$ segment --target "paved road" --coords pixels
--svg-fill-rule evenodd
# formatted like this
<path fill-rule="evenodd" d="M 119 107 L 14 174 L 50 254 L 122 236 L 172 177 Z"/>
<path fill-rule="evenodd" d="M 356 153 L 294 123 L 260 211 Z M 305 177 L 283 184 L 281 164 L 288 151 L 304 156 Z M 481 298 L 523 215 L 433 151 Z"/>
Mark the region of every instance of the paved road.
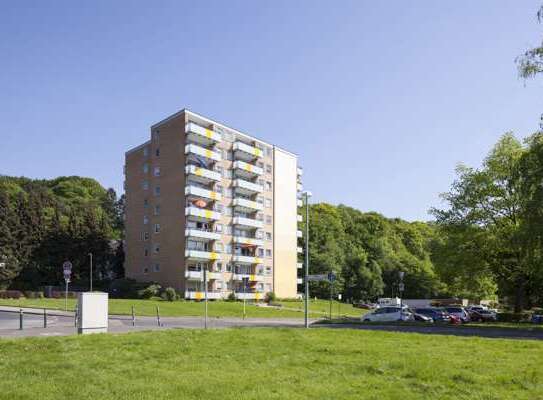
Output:
<path fill-rule="evenodd" d="M 312 327 L 340 329 L 354 329 L 412 333 L 447 335 L 460 336 L 472 336 L 488 338 L 526 339 L 543 340 L 543 329 L 535 329 L 531 330 L 511 328 L 489 327 L 481 327 L 465 325 L 461 326 L 433 325 L 384 325 L 362 324 L 314 324 Z"/>

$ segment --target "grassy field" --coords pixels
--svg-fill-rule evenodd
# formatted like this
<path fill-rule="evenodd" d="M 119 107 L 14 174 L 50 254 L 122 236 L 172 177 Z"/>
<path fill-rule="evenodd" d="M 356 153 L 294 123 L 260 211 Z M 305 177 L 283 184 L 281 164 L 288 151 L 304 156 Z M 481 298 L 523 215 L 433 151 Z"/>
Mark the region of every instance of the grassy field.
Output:
<path fill-rule="evenodd" d="M 117 335 L 101 335 L 0 340 L 0 398 L 13 400 L 22 399 L 227 399 L 458 399 L 543 399 L 543 343 L 535 341 L 501 340 L 348 330 L 310 329 L 255 329 L 197 330 L 178 330 Z"/>
<path fill-rule="evenodd" d="M 131 306 L 135 307 L 136 315 L 145 316 L 156 316 L 156 306 L 159 306 L 161 316 L 201 316 L 204 312 L 204 302 L 177 301 L 173 302 L 154 300 L 109 299 L 109 314 L 127 315 L 131 314 Z M 292 302 L 294 310 L 257 307 L 247 302 L 246 311 L 246 317 L 271 318 L 303 318 L 303 308 L 296 307 L 299 303 Z M 0 299 L 0 305 L 6 305 L 20 307 L 34 307 L 64 310 L 64 299 L 45 299 Z M 207 304 L 210 317 L 243 317 L 243 304 L 239 302 L 211 301 Z M 311 304 L 310 316 L 314 318 L 323 318 L 321 300 Z M 68 309 L 73 310 L 76 304 L 76 300 L 68 298 Z M 342 305 L 346 310 L 349 305 Z"/>
<path fill-rule="evenodd" d="M 341 303 L 337 301 L 332 301 L 332 318 L 338 318 L 338 316 L 347 317 L 354 317 L 359 318 L 364 313 L 368 311 L 363 309 L 355 308 L 350 304 Z M 330 308 L 330 304 L 329 300 L 314 299 L 310 301 L 310 311 L 314 313 L 318 313 L 324 316 L 329 316 Z M 276 302 L 287 308 L 302 311 L 304 310 L 304 302 L 301 300 L 292 301 L 282 301 Z"/>

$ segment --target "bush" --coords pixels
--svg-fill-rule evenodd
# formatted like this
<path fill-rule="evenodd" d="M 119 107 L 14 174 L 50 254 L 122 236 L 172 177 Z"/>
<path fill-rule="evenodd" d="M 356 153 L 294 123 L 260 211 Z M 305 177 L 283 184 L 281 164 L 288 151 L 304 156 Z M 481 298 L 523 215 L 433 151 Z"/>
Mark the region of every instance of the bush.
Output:
<path fill-rule="evenodd" d="M 64 291 L 52 291 L 51 294 L 52 298 L 58 299 L 65 298 L 66 294 L 66 292 Z M 77 292 L 69 291 L 68 290 L 67 296 L 68 298 L 73 299 L 77 298 Z"/>
<path fill-rule="evenodd" d="M 274 292 L 267 292 L 265 296 L 265 302 L 267 303 L 271 303 L 276 301 L 276 296 Z"/>
<path fill-rule="evenodd" d="M 529 321 L 531 317 L 531 313 L 529 312 L 513 313 L 515 312 L 503 312 L 497 314 L 497 321 L 502 322 L 527 322 Z"/>
<path fill-rule="evenodd" d="M 115 298 L 134 299 L 139 296 L 139 291 L 143 290 L 153 282 L 137 282 L 136 280 L 128 278 L 119 278 L 121 279 L 116 279 L 111 282 L 108 289 L 108 292 L 111 298 Z"/>
<path fill-rule="evenodd" d="M 165 289 L 161 296 L 164 300 L 169 301 L 173 301 L 177 300 L 178 296 L 177 293 L 174 288 L 170 287 L 169 287 Z"/>
<path fill-rule="evenodd" d="M 142 299 L 151 299 L 152 297 L 156 297 L 160 295 L 161 286 L 157 284 L 152 284 L 139 291 L 138 292 L 138 297 Z"/>
<path fill-rule="evenodd" d="M 18 299 L 22 297 L 23 297 L 23 293 L 21 291 L 17 290 L 7 290 L 3 291 L 0 291 L 0 298 L 3 299 Z"/>
<path fill-rule="evenodd" d="M 228 295 L 226 300 L 229 301 L 235 301 L 237 300 L 234 292 L 230 292 L 229 295 Z"/>
<path fill-rule="evenodd" d="M 24 296 L 29 299 L 34 299 L 43 298 L 44 296 L 43 292 L 37 291 L 24 291 Z"/>

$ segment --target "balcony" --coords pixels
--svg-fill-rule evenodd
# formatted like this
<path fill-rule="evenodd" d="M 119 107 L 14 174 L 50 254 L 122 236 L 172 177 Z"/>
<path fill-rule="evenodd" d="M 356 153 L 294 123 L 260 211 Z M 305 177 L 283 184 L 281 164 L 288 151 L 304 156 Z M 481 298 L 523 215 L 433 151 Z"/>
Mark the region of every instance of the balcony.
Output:
<path fill-rule="evenodd" d="M 244 198 L 239 197 L 235 197 L 233 201 L 233 207 L 237 207 L 243 211 L 253 212 L 256 211 L 262 211 L 263 209 L 263 205 L 257 202 L 249 200 Z"/>
<path fill-rule="evenodd" d="M 187 165 L 185 168 L 185 172 L 188 176 L 197 181 L 202 182 L 207 184 L 213 181 L 217 182 L 221 182 L 221 177 L 220 173 L 205 168 L 192 165 Z"/>
<path fill-rule="evenodd" d="M 303 205 L 303 201 L 301 199 L 297 199 L 297 207 L 302 207 Z"/>
<path fill-rule="evenodd" d="M 303 187 L 302 183 L 298 182 L 297 185 L 297 190 L 298 192 L 302 192 L 303 191 Z"/>
<path fill-rule="evenodd" d="M 297 253 L 303 253 L 303 248 L 301 247 L 297 247 Z"/>
<path fill-rule="evenodd" d="M 234 262 L 248 264 L 260 264 L 264 261 L 261 258 L 253 256 L 235 255 L 233 255 L 232 260 Z"/>
<path fill-rule="evenodd" d="M 260 282 L 264 281 L 264 275 L 262 274 L 246 274 L 240 273 L 242 274 L 234 274 L 233 276 L 233 280 L 238 281 L 243 281 L 244 279 L 253 282 Z"/>
<path fill-rule="evenodd" d="M 222 279 L 223 276 L 221 272 L 207 272 L 207 279 L 210 280 L 217 280 Z"/>
<path fill-rule="evenodd" d="M 222 136 L 220 133 L 216 132 L 211 129 L 203 127 L 192 122 L 188 122 L 185 126 L 185 131 L 188 137 L 193 140 L 198 142 L 207 143 L 217 143 L 222 141 Z"/>
<path fill-rule="evenodd" d="M 207 159 L 215 161 L 221 161 L 222 159 L 221 153 L 193 144 L 187 144 L 185 147 L 185 154 L 192 154 L 207 158 Z"/>
<path fill-rule="evenodd" d="M 297 216 L 297 222 L 303 222 L 303 216 L 299 214 Z"/>
<path fill-rule="evenodd" d="M 206 261 L 213 261 L 219 259 L 219 254 L 215 252 L 204 251 L 198 250 L 185 249 L 185 257 L 189 259 L 195 260 Z"/>
<path fill-rule="evenodd" d="M 185 208 L 185 215 L 188 216 L 192 216 L 200 218 L 198 219 L 211 220 L 218 220 L 221 218 L 221 214 L 218 212 L 212 210 L 201 208 L 190 206 Z"/>
<path fill-rule="evenodd" d="M 237 216 L 233 218 L 233 223 L 234 225 L 238 225 L 243 227 L 254 228 L 262 228 L 263 226 L 263 221 L 259 221 L 259 220 L 242 217 Z"/>
<path fill-rule="evenodd" d="M 238 141 L 234 143 L 233 148 L 235 155 L 236 159 L 241 158 L 239 159 L 246 160 L 252 160 L 255 158 L 259 158 L 263 157 L 263 151 L 257 148 Z"/>
<path fill-rule="evenodd" d="M 299 285 L 303 284 L 303 278 L 297 278 L 297 284 Z"/>
<path fill-rule="evenodd" d="M 222 195 L 220 193 L 202 188 L 197 186 L 190 185 L 185 187 L 185 195 L 188 196 L 198 197 L 207 199 L 215 201 L 219 201 L 222 199 Z"/>
<path fill-rule="evenodd" d="M 220 233 L 218 233 L 210 231 L 202 230 L 192 228 L 188 228 L 186 229 L 185 230 L 185 237 L 196 238 L 200 239 L 213 240 L 219 240 L 221 236 Z"/>
<path fill-rule="evenodd" d="M 303 263 L 299 262 L 297 264 L 297 269 L 302 269 L 303 267 Z"/>
<path fill-rule="evenodd" d="M 185 291 L 185 299 L 198 300 L 204 300 L 205 298 L 205 292 L 203 291 Z M 207 296 L 207 298 L 212 300 L 216 299 L 220 299 L 224 298 L 225 293 L 217 291 L 208 291 Z"/>
<path fill-rule="evenodd" d="M 199 281 L 203 280 L 203 271 L 194 271 L 186 270 L 185 273 L 185 278 L 189 280 L 195 280 Z"/>
<path fill-rule="evenodd" d="M 233 185 L 239 192 L 250 195 L 258 193 L 262 193 L 264 189 L 263 186 L 241 179 L 238 178 L 233 181 Z"/>
<path fill-rule="evenodd" d="M 262 239 L 253 238 L 241 236 L 233 236 L 233 242 L 239 244 L 245 244 L 257 246 L 263 246 L 264 242 Z"/>
<path fill-rule="evenodd" d="M 297 238 L 302 238 L 303 236 L 303 234 L 301 230 L 297 230 L 296 234 Z"/>
<path fill-rule="evenodd" d="M 302 176 L 303 174 L 303 168 L 301 167 L 297 167 L 297 174 L 298 176 Z"/>
<path fill-rule="evenodd" d="M 240 160 L 238 160 L 233 163 L 233 168 L 238 171 L 242 173 L 244 175 L 254 176 L 258 176 L 263 174 L 263 169 L 259 167 Z"/>
<path fill-rule="evenodd" d="M 245 293 L 241 292 L 236 292 L 235 295 L 237 300 L 260 300 L 264 299 L 265 295 L 263 292 L 249 292 Z"/>

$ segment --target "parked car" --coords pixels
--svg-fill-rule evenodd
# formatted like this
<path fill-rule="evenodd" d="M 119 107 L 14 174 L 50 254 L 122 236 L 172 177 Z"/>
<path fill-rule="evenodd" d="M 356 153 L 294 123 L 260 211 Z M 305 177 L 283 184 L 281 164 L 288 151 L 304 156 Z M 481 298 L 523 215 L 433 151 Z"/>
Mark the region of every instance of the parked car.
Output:
<path fill-rule="evenodd" d="M 414 321 L 428 323 L 433 323 L 434 321 L 432 318 L 421 314 L 418 314 L 414 312 L 412 312 L 414 320 Z"/>
<path fill-rule="evenodd" d="M 450 316 L 454 316 L 459 318 L 461 323 L 466 323 L 470 321 L 470 316 L 467 310 L 462 307 L 456 306 L 452 306 L 448 307 L 445 307 L 445 309 L 448 313 Z"/>
<path fill-rule="evenodd" d="M 447 312 L 440 308 L 434 308 L 431 307 L 427 308 L 417 308 L 414 310 L 416 314 L 420 314 L 426 316 L 430 318 L 435 322 L 445 323 L 449 323 L 451 322 L 451 318 L 448 314 Z"/>
<path fill-rule="evenodd" d="M 470 319 L 475 322 L 492 322 L 497 320 L 497 315 L 494 311 L 486 310 L 482 309 L 484 310 L 476 310 L 478 311 L 472 310 L 470 312 Z"/>
<path fill-rule="evenodd" d="M 364 309 L 368 309 L 368 310 L 376 308 L 374 304 L 366 303 L 353 303 L 353 307 L 358 308 Z"/>
<path fill-rule="evenodd" d="M 400 307 L 392 306 L 387 306 L 378 308 L 371 312 L 363 314 L 361 318 L 362 322 L 380 322 L 403 321 L 413 321 L 413 314 L 407 310 Z"/>

